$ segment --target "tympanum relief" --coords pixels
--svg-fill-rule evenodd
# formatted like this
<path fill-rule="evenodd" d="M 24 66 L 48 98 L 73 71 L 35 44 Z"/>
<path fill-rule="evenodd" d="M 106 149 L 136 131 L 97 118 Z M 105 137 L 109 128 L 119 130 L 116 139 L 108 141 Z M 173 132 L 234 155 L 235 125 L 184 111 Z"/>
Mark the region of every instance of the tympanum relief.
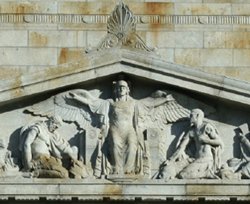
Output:
<path fill-rule="evenodd" d="M 106 178 L 115 181 L 116 178 L 126 179 L 134 178 L 161 179 L 165 180 L 176 179 L 231 179 L 250 178 L 250 144 L 248 136 L 248 125 L 239 125 L 250 122 L 247 112 L 235 110 L 233 105 L 228 108 L 223 107 L 223 102 L 216 102 L 217 108 L 213 103 L 216 99 L 210 99 L 206 102 L 206 96 L 202 95 L 195 97 L 195 93 L 185 92 L 185 87 L 176 88 L 167 82 L 163 84 L 148 81 L 145 87 L 139 86 L 139 77 L 120 73 L 109 80 L 103 78 L 98 88 L 81 85 L 58 90 L 45 100 L 33 103 L 34 98 L 30 100 L 30 105 L 1 114 L 0 119 L 6 118 L 14 123 L 4 122 L 6 131 L 2 133 L 2 137 L 9 141 L 9 146 L 0 141 L 0 177 L 57 178 L 72 178 L 83 179 L 87 178 L 100 179 Z M 120 3 L 109 18 L 107 29 L 107 36 L 93 52 L 101 52 L 111 48 L 126 48 L 149 54 L 153 52 L 136 33 L 135 17 L 125 4 Z M 135 83 L 131 83 L 130 77 L 132 77 Z M 239 131 L 233 131 L 239 126 Z"/>
<path fill-rule="evenodd" d="M 247 125 L 241 126 L 238 133 L 225 139 L 227 140 L 237 138 L 243 158 L 223 158 L 224 149 L 231 149 L 224 146 L 225 136 L 221 134 L 217 126 L 218 122 L 210 119 L 212 115 L 216 116 L 216 109 L 200 100 L 187 95 L 166 89 L 158 90 L 153 87 L 154 91 L 145 91 L 140 88 L 136 91 L 137 87 L 130 82 L 128 76 L 120 75 L 114 82 L 106 81 L 105 98 L 101 94 L 103 90 L 89 89 L 70 89 L 52 96 L 45 100 L 22 109 L 23 116 L 29 116 L 29 121 L 21 127 L 15 135 L 18 144 L 19 158 L 10 158 L 11 151 L 7 150 L 3 144 L 3 153 L 1 158 L 2 168 L 2 176 L 15 176 L 45 178 L 76 178 L 80 179 L 91 178 L 98 179 L 102 178 L 113 179 L 140 178 L 169 180 L 170 179 L 213 179 L 248 178 L 249 163 L 248 156 L 243 151 L 249 151 L 249 142 L 246 136 L 248 129 Z M 60 129 L 64 129 L 71 134 L 66 137 Z M 137 92 L 145 92 L 143 97 L 139 96 Z M 66 129 L 74 127 L 74 131 Z M 148 92 L 152 93 L 145 97 Z"/>
<path fill-rule="evenodd" d="M 182 106 L 169 94 L 165 91 L 157 90 L 147 97 L 139 100 L 134 99 L 130 94 L 129 82 L 121 79 L 113 82 L 113 97 L 105 100 L 95 96 L 88 91 L 83 89 L 72 90 L 58 94 L 45 101 L 28 108 L 27 111 L 35 115 L 40 115 L 49 117 L 53 114 L 60 117 L 65 121 L 75 122 L 83 129 L 87 137 L 92 128 L 97 128 L 96 137 L 98 140 L 98 150 L 94 168 L 94 176 L 99 177 L 102 175 L 108 175 L 112 174 L 117 175 L 146 175 L 150 177 L 150 151 L 147 142 L 147 129 L 156 128 L 160 131 L 164 130 L 165 126 L 172 123 L 189 116 L 190 111 Z M 56 124 L 51 124 L 50 120 L 43 124 L 49 124 L 44 128 L 48 134 L 44 134 L 48 143 L 52 145 L 51 153 L 43 153 L 46 155 L 55 155 L 54 146 L 62 152 L 66 154 L 72 159 L 77 159 L 72 150 L 67 143 L 61 139 L 59 142 L 54 142 L 55 132 Z M 26 143 L 35 143 L 34 139 L 31 139 Z M 33 137 L 36 135 L 43 137 L 43 135 L 38 135 L 37 130 Z M 57 153 L 56 158 L 60 158 Z M 30 147 L 35 145 L 29 144 Z"/>

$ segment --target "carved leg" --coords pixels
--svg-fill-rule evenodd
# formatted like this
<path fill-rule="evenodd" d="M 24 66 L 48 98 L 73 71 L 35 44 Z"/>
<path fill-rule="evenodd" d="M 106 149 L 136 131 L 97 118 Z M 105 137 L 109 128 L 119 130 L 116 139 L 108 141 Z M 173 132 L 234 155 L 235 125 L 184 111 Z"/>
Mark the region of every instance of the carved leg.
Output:
<path fill-rule="evenodd" d="M 114 168 L 115 168 L 113 173 L 116 174 L 123 174 L 123 151 L 124 143 L 123 139 L 119 133 L 120 132 L 113 131 L 111 132 L 112 140 L 112 144 L 111 148 L 113 149 L 112 153 L 113 153 L 114 164 Z"/>
<path fill-rule="evenodd" d="M 135 162 L 136 156 L 138 145 L 137 137 L 135 132 L 133 131 L 132 131 L 128 134 L 127 143 L 128 146 L 127 151 L 127 158 L 125 166 L 125 173 L 127 174 L 134 173 L 135 171 Z"/>
<path fill-rule="evenodd" d="M 51 156 L 51 157 L 41 155 L 34 163 L 35 167 L 34 174 L 38 176 L 36 177 L 43 178 L 68 178 L 68 170 L 63 167 L 61 161 L 58 159 Z"/>
<path fill-rule="evenodd" d="M 212 169 L 213 161 L 211 160 L 207 160 L 201 161 L 198 159 L 196 160 L 190 164 L 180 172 L 179 177 L 179 178 L 184 179 L 192 179 L 209 178 L 215 178 L 215 176 L 212 176 L 211 169 Z M 215 175 L 214 173 L 213 175 Z"/>
<path fill-rule="evenodd" d="M 249 163 L 245 163 L 247 164 L 243 166 L 241 170 L 242 177 L 244 178 L 248 178 L 249 180 L 250 176 L 250 162 L 247 162 Z"/>

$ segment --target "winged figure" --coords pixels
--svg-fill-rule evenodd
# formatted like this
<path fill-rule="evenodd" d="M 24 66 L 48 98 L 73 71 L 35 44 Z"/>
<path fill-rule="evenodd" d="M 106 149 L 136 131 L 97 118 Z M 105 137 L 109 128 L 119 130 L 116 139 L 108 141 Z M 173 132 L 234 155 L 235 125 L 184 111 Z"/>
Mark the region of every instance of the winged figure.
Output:
<path fill-rule="evenodd" d="M 136 100 L 130 96 L 130 90 L 128 82 L 124 80 L 119 80 L 114 83 L 113 98 L 105 100 L 95 96 L 89 91 L 81 89 L 67 91 L 56 95 L 46 100 L 34 105 L 27 109 L 31 114 L 43 116 L 59 115 L 64 121 L 75 122 L 80 128 L 85 129 L 95 126 L 100 130 L 99 141 L 98 154 L 94 171 L 96 176 L 103 174 L 146 174 L 143 162 L 147 154 L 145 146 L 145 140 L 143 136 L 143 131 L 150 127 L 163 129 L 168 123 L 172 123 L 184 118 L 189 118 L 190 110 L 183 107 L 169 94 L 165 91 L 157 91 L 151 94 L 150 96 L 140 100 Z M 104 157 L 103 151 L 109 151 L 110 158 Z M 103 149 L 104 141 L 109 145 Z"/>

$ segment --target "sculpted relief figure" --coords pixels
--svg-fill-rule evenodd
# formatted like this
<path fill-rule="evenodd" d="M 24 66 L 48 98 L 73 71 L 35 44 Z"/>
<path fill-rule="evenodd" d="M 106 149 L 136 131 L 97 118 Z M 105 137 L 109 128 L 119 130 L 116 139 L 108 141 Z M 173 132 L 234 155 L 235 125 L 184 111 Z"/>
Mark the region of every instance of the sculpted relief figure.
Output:
<path fill-rule="evenodd" d="M 181 109 L 174 100 L 171 95 L 167 95 L 164 91 L 158 91 L 151 96 L 154 96 L 139 101 L 134 99 L 129 95 L 130 91 L 128 84 L 125 80 L 119 80 L 114 83 L 114 94 L 113 98 L 105 101 L 103 100 L 94 98 L 90 93 L 84 90 L 80 92 L 69 92 L 72 97 L 80 102 L 89 106 L 92 112 L 101 114 L 103 117 L 102 122 L 105 127 L 107 135 L 105 137 L 109 136 L 108 140 L 110 155 L 111 153 L 111 163 L 113 167 L 112 174 L 147 174 L 143 168 L 143 159 L 149 159 L 142 156 L 148 155 L 144 147 L 144 140 L 142 132 L 147 128 L 142 126 L 145 125 L 145 121 L 141 121 L 147 110 L 161 106 L 169 102 L 175 102 L 176 106 L 184 112 L 177 114 L 176 120 L 187 115 L 188 111 L 183 108 Z M 175 108 L 174 112 L 179 112 Z"/>
<path fill-rule="evenodd" d="M 239 131 L 240 130 L 237 135 L 239 141 L 241 157 L 242 158 L 235 158 L 228 160 L 228 164 L 230 169 L 233 170 L 234 174 L 234 176 L 237 176 L 237 178 L 249 179 L 250 177 L 250 149 L 249 132 L 249 128 L 247 123 L 244 124 L 239 127 Z"/>
<path fill-rule="evenodd" d="M 103 113 L 103 121 L 100 122 L 107 128 L 106 134 L 108 130 L 111 138 L 109 145 L 112 150 L 111 155 L 113 156 L 114 164 L 114 174 L 121 174 L 124 170 L 126 174 L 127 173 L 135 173 L 135 163 L 138 144 L 138 139 L 135 128 L 134 123 L 135 100 L 132 99 L 129 95 L 129 88 L 127 82 L 122 80 L 115 83 L 114 96 L 114 100 L 108 100 L 108 105 L 105 109 Z M 87 91 L 82 90 L 82 94 L 71 92 L 70 94 L 73 98 L 86 105 L 90 106 L 91 110 L 96 109 L 97 101 Z M 123 169 L 124 160 L 125 146 L 127 146 L 127 150 L 126 161 Z M 104 101 L 98 101 L 102 103 Z"/>
<path fill-rule="evenodd" d="M 123 80 L 114 81 L 113 98 L 105 100 L 95 96 L 89 91 L 81 89 L 67 91 L 52 97 L 46 101 L 34 105 L 28 110 L 36 115 L 45 115 L 53 112 L 61 116 L 64 121 L 76 122 L 82 129 L 86 130 L 86 137 L 88 137 L 88 130 L 91 126 L 95 126 L 99 129 L 98 138 L 98 150 L 97 157 L 94 169 L 94 175 L 99 178 L 101 175 L 116 174 L 120 175 L 127 174 L 140 174 L 145 175 L 149 174 L 147 165 L 148 165 L 149 154 L 148 149 L 145 144 L 147 139 L 142 133 L 149 127 L 158 128 L 164 128 L 167 124 L 178 120 L 189 115 L 190 111 L 180 106 L 171 95 L 163 91 L 156 91 L 150 96 L 140 100 L 137 100 L 130 96 L 130 88 L 127 81 Z M 42 110 L 42 107 L 50 107 L 51 109 Z"/>
<path fill-rule="evenodd" d="M 11 153 L 8 149 L 7 151 L 7 147 L 3 139 L 0 139 L 0 177 L 12 177 L 21 176 L 21 175 L 19 171 L 19 167 L 15 164 L 14 160 L 11 156 Z"/>
<path fill-rule="evenodd" d="M 63 167 L 61 159 L 65 156 L 68 156 L 71 160 L 71 162 L 79 164 L 76 160 L 77 150 L 70 147 L 69 143 L 65 140 L 57 133 L 56 129 L 62 125 L 62 121 L 60 117 L 51 117 L 45 121 L 39 121 L 28 125 L 23 127 L 21 131 L 21 136 L 20 149 L 22 153 L 22 158 L 24 170 L 32 173 L 34 177 L 47 178 L 68 178 L 69 174 L 67 169 Z M 74 172 L 74 169 L 71 170 Z"/>
<path fill-rule="evenodd" d="M 188 179 L 207 178 L 214 179 L 218 178 L 217 174 L 221 164 L 221 153 L 223 149 L 223 144 L 221 139 L 216 128 L 211 124 L 204 121 L 204 113 L 199 109 L 192 109 L 190 117 L 190 121 L 191 127 L 184 135 L 181 139 L 180 143 L 176 151 L 169 160 L 166 161 L 162 170 L 160 173 L 160 177 L 165 177 L 163 178 L 169 179 L 177 177 L 183 179 Z M 195 146 L 195 153 L 194 157 L 190 157 L 186 154 L 187 146 L 191 141 Z"/>

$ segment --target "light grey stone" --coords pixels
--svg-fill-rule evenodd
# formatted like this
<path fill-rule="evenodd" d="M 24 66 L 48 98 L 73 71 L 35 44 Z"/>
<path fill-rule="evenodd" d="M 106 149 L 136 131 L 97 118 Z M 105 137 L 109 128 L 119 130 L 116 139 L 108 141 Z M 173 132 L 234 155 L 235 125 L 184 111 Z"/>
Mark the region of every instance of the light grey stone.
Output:
<path fill-rule="evenodd" d="M 76 31 L 29 31 L 29 46 L 32 47 L 76 47 L 78 46 L 78 32 Z M 79 37 L 80 42 L 82 41 L 83 33 L 82 36 L 79 36 L 80 38 Z"/>
<path fill-rule="evenodd" d="M 160 178 L 171 179 L 176 177 L 184 179 L 197 179 L 201 178 L 214 179 L 219 179 L 219 175 L 221 167 L 221 154 L 223 150 L 224 145 L 220 137 L 217 129 L 211 124 L 204 121 L 204 114 L 202 110 L 198 109 L 192 109 L 190 116 L 190 128 L 180 136 L 179 140 L 177 144 L 177 149 L 175 153 L 170 157 L 170 159 L 164 162 L 164 166 L 159 174 Z M 192 157 L 185 152 L 188 147 L 188 145 L 192 139 L 195 145 L 195 151 Z"/>
<path fill-rule="evenodd" d="M 21 168 L 28 166 L 21 163 L 24 159 L 18 150 L 20 131 L 27 130 L 24 143 L 31 140 L 31 127 L 35 121 L 46 121 L 51 115 L 55 116 L 60 115 L 63 119 L 62 126 L 56 130 L 62 140 L 61 146 L 77 146 L 79 150 L 77 157 L 81 163 L 74 161 L 72 173 L 90 173 L 89 178 L 79 179 L 84 176 L 78 176 L 74 179 L 38 179 L 19 178 L 13 179 L 6 176 L 0 179 L 0 199 L 11 197 L 18 199 L 38 199 L 42 197 L 53 200 L 68 200 L 77 198 L 81 200 L 110 198 L 111 200 L 140 198 L 144 200 L 151 199 L 198 200 L 202 198 L 210 200 L 248 199 L 249 189 L 249 181 L 239 180 L 234 171 L 224 164 L 230 158 L 237 157 L 242 153 L 235 139 L 235 129 L 240 124 L 249 123 L 250 87 L 249 83 L 205 72 L 185 66 L 168 62 L 163 58 L 158 57 L 135 31 L 135 15 L 121 2 L 115 9 L 108 21 L 108 32 L 104 40 L 100 40 L 96 48 L 88 50 L 79 61 L 43 69 L 0 82 L 0 128 L 2 132 L 1 138 L 5 139 L 12 154 L 8 161 L 17 161 L 16 165 Z M 183 139 L 176 151 L 176 146 L 182 131 L 187 131 L 188 139 L 191 134 L 197 139 L 195 143 L 200 151 L 191 163 L 180 161 L 181 166 L 186 168 L 180 170 L 181 179 L 160 180 L 155 179 L 163 160 L 180 158 L 186 147 Z M 25 145 L 21 143 L 22 153 L 31 147 L 33 154 L 28 164 L 33 163 L 36 154 L 53 156 L 54 152 L 50 147 L 53 136 L 47 125 L 43 122 L 45 134 L 34 134 L 35 139 Z M 211 50 L 201 53 L 200 61 L 207 67 L 224 65 L 232 67 L 232 61 L 225 60 L 233 55 L 231 50 Z M 179 47 L 185 40 L 185 46 L 196 46 L 200 48 L 203 36 L 196 33 L 197 43 L 192 39 L 191 32 L 186 36 L 180 31 L 178 36 L 168 35 L 175 40 L 173 47 Z M 37 55 L 42 65 L 54 65 L 54 55 L 50 58 L 46 48 L 40 53 L 34 48 L 27 53 Z M 33 63 L 32 58 L 16 56 L 15 52 L 11 56 L 19 63 L 26 66 Z M 227 14 L 228 6 L 223 10 L 220 3 L 201 8 L 206 11 L 212 9 Z M 223 164 L 222 166 L 211 154 L 212 149 L 216 151 L 224 144 L 224 155 L 216 154 Z M 196 110 L 191 113 L 190 122 L 196 125 L 190 129 L 190 123 L 186 120 L 192 108 Z M 192 9 L 200 8 L 201 4 L 188 6 Z M 21 174 L 25 177 L 29 177 L 30 168 L 26 173 Z M 34 144 L 38 138 L 43 140 L 38 142 L 39 147 Z M 8 60 L 3 57 L 1 59 L 4 65 Z M 206 120 L 198 115 L 204 112 Z M 200 174 L 195 171 L 207 168 Z M 202 162 L 198 163 L 200 156 L 204 156 Z M 203 178 L 217 178 L 211 181 Z M 200 130 L 199 123 L 205 128 Z M 121 24 L 116 17 L 123 20 Z M 173 55 L 173 49 L 169 53 Z M 197 111 L 197 107 L 203 111 Z M 52 164 L 52 168 L 58 165 Z M 197 117 L 198 122 L 193 120 Z M 44 33 L 48 31 L 37 31 Z M 190 174 L 196 172 L 195 176 Z M 235 191 L 236 186 L 239 191 Z"/>
<path fill-rule="evenodd" d="M 81 172 L 77 170 L 77 166 L 81 167 L 83 172 L 85 167 L 77 161 L 78 157 L 77 148 L 71 148 L 68 142 L 61 137 L 56 131 L 57 128 L 61 126 L 63 122 L 59 116 L 52 116 L 46 121 L 34 121 L 26 125 L 21 129 L 20 134 L 20 138 L 19 149 L 22 154 L 22 162 L 24 171 L 30 172 L 30 177 L 47 178 L 68 178 L 70 172 L 74 177 L 78 177 L 80 178 L 85 176 Z M 70 167 L 69 172 L 63 167 L 61 159 L 63 158 L 63 155 L 67 155 L 72 161 Z"/>
<path fill-rule="evenodd" d="M 43 48 L 25 48 L 19 47 L 21 48 L 0 48 L 0 65 L 33 65 L 33 64 L 50 66 L 52 65 L 56 65 L 57 63 L 57 53 L 55 48 L 51 48 L 47 49 Z"/>
<path fill-rule="evenodd" d="M 105 100 L 98 98 L 86 90 L 71 90 L 52 97 L 43 102 L 38 103 L 27 109 L 31 113 L 35 115 L 40 115 L 49 117 L 51 115 L 59 115 L 63 120 L 67 121 L 76 122 L 78 126 L 86 130 L 86 137 L 91 137 L 98 138 L 97 154 L 93 170 L 95 177 L 100 177 L 103 175 L 115 174 L 119 175 L 128 174 L 137 174 L 151 176 L 151 171 L 149 145 L 147 139 L 150 135 L 146 131 L 149 127 L 154 128 L 163 129 L 167 123 L 172 123 L 182 118 L 188 117 L 190 111 L 184 108 L 179 104 L 175 100 L 172 96 L 163 91 L 156 91 L 149 97 L 139 100 L 133 99 L 129 94 L 130 92 L 129 83 L 123 79 L 119 79 L 113 83 L 113 99 Z M 89 134 L 94 127 L 98 127 L 98 131 L 94 132 L 95 136 Z M 94 126 L 92 128 L 88 127 L 90 123 Z M 80 101 L 80 105 L 73 104 Z M 96 114 L 95 118 L 90 114 Z M 61 149 L 67 149 L 63 146 Z"/>
<path fill-rule="evenodd" d="M 8 46 L 9 47 L 24 47 L 28 45 L 28 31 L 23 31 L 5 30 L 1 30 L 0 32 L 1 38 L 0 47 Z"/>

